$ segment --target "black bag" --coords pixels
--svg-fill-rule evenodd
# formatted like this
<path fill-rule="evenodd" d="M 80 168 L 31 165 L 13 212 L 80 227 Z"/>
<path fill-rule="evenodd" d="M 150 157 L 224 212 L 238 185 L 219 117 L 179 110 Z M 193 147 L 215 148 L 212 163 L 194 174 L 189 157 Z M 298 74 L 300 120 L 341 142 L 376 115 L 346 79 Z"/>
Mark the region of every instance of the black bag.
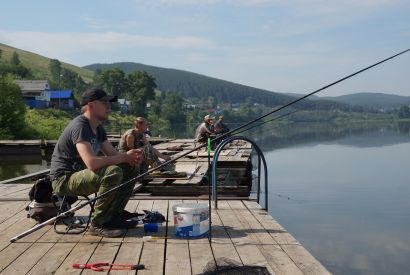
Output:
<path fill-rule="evenodd" d="M 62 204 L 62 197 L 53 193 L 52 183 L 50 177 L 47 175 L 40 178 L 38 178 L 32 187 L 29 192 L 29 196 L 31 203 L 25 208 L 28 212 L 27 217 L 34 219 L 38 222 L 41 223 L 53 217 L 57 216 L 58 212 L 60 208 L 66 210 L 70 209 L 72 204 L 78 200 L 77 196 L 66 196 L 66 198 L 63 207 Z"/>

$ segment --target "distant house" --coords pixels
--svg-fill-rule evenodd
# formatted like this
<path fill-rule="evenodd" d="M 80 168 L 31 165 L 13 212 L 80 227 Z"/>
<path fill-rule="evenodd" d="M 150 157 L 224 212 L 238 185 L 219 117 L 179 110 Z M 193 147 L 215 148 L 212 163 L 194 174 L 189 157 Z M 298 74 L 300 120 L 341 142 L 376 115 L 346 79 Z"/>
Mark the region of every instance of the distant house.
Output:
<path fill-rule="evenodd" d="M 119 98 L 118 101 L 121 112 L 126 112 L 130 110 L 131 102 L 123 98 Z"/>
<path fill-rule="evenodd" d="M 48 107 L 49 98 L 47 91 L 51 90 L 47 80 L 18 80 L 15 82 L 19 85 L 22 92 L 22 96 L 26 104 L 32 108 L 44 108 Z"/>
<path fill-rule="evenodd" d="M 73 109 L 74 107 L 74 101 L 73 94 L 71 90 L 55 90 L 47 92 L 49 93 L 49 107 L 56 107 L 62 109 Z"/>

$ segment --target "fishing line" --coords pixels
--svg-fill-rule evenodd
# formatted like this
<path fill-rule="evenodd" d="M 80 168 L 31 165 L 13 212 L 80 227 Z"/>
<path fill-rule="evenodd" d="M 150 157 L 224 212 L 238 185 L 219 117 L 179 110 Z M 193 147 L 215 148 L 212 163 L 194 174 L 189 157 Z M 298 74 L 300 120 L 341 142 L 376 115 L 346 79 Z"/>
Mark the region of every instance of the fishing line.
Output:
<path fill-rule="evenodd" d="M 88 205 L 112 192 L 117 190 L 128 184 L 138 180 L 142 178 L 150 173 L 155 171 L 167 165 L 172 163 L 181 158 L 195 151 L 203 148 L 208 145 L 204 143 L 193 149 L 186 152 L 175 158 L 169 160 L 156 167 L 150 169 L 134 178 L 131 179 L 119 185 L 96 196 L 89 201 L 80 204 L 42 223 L 37 225 L 26 231 L 10 239 L 12 243 L 34 232 L 52 222 L 60 218 L 73 214 L 78 210 Z M 216 142 L 221 140 L 258 121 L 270 115 L 288 107 L 302 100 L 319 92 L 337 84 L 363 72 L 381 64 L 398 56 L 410 51 L 410 49 L 408 49 L 389 57 L 349 75 L 331 83 L 323 87 L 303 96 L 292 101 L 265 114 L 218 137 L 212 140 L 212 142 Z"/>
<path fill-rule="evenodd" d="M 234 134 L 237 135 L 241 133 L 246 132 L 257 127 L 262 126 L 265 124 L 275 121 L 288 116 L 294 113 L 301 111 L 302 110 L 296 110 L 289 112 L 280 116 L 273 118 L 269 120 L 263 121 L 259 124 L 254 125 L 246 129 L 244 129 Z M 266 130 L 270 130 L 268 129 L 263 129 Z"/>

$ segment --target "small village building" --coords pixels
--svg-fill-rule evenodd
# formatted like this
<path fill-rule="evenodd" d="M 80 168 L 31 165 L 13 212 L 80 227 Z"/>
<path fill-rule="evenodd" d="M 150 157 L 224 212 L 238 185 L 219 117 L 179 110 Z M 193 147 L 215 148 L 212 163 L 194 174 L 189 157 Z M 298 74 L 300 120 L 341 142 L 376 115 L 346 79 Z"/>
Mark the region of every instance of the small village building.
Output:
<path fill-rule="evenodd" d="M 65 109 L 73 109 L 75 102 L 72 91 L 70 90 L 50 90 L 50 86 L 48 80 L 17 80 L 16 82 L 20 87 L 22 93 L 22 97 L 24 101 L 29 107 L 41 109 L 51 107 Z"/>
<path fill-rule="evenodd" d="M 53 107 L 63 109 L 73 109 L 74 107 L 74 99 L 73 94 L 71 90 L 55 90 L 47 92 L 49 93 L 49 107 Z"/>
<path fill-rule="evenodd" d="M 22 92 L 22 97 L 25 103 L 32 108 L 47 108 L 48 106 L 49 99 L 47 91 L 51 90 L 48 80 L 18 80 L 15 82 L 19 85 Z"/>
<path fill-rule="evenodd" d="M 126 98 L 119 98 L 118 101 L 120 109 L 120 111 L 124 113 L 129 111 L 130 109 L 131 103 L 130 101 L 125 99 Z"/>

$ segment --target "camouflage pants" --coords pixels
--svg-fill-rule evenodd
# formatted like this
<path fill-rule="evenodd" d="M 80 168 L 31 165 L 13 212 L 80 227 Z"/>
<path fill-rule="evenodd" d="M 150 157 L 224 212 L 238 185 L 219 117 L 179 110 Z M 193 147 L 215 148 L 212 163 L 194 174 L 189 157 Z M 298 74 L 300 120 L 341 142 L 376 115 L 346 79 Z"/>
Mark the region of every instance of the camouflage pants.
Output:
<path fill-rule="evenodd" d="M 126 181 L 135 177 L 139 174 L 139 167 L 133 167 L 123 164 L 104 167 L 94 172 L 88 169 L 86 169 L 70 174 L 65 175 L 58 178 L 52 182 L 54 191 L 62 195 L 89 195 L 95 193 L 98 195 L 107 191 L 117 186 Z M 110 222 L 113 216 L 121 212 L 125 208 L 136 182 L 127 184 L 119 189 L 97 200 L 94 206 L 95 210 L 91 219 L 93 223 L 100 225 Z"/>
<path fill-rule="evenodd" d="M 162 163 L 153 151 L 152 145 L 151 144 L 147 144 L 140 148 L 142 151 L 145 167 L 147 170 L 149 167 L 153 168 L 158 166 L 162 164 Z M 169 164 L 159 169 L 162 171 L 173 171 L 175 170 L 175 166 L 173 164 Z"/>

